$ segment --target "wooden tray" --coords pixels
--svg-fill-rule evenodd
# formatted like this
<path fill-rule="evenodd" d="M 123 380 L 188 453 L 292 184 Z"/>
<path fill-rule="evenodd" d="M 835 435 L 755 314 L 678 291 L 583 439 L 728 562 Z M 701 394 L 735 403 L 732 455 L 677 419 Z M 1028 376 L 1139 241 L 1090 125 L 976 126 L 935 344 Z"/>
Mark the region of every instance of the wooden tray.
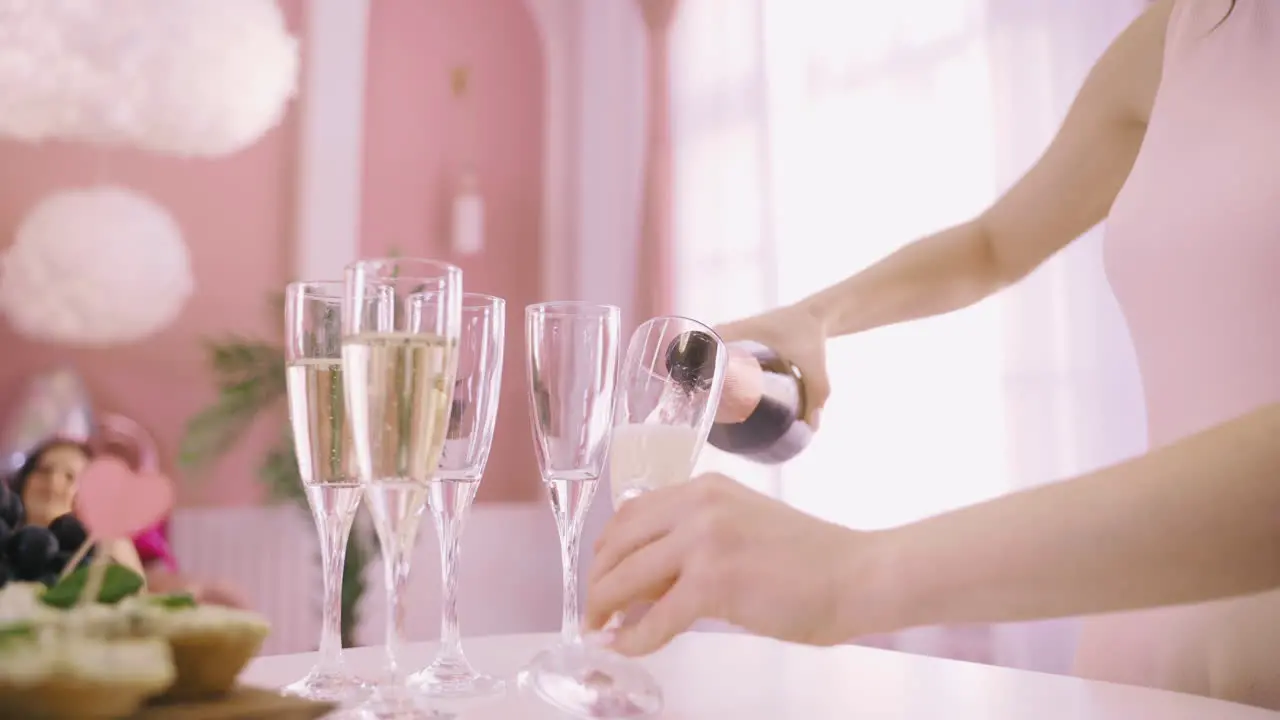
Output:
<path fill-rule="evenodd" d="M 283 696 L 272 691 L 241 686 L 222 698 L 202 702 L 160 703 L 152 704 L 132 716 L 131 720 L 316 720 L 332 712 L 337 708 L 336 704 L 316 702 L 293 697 Z"/>

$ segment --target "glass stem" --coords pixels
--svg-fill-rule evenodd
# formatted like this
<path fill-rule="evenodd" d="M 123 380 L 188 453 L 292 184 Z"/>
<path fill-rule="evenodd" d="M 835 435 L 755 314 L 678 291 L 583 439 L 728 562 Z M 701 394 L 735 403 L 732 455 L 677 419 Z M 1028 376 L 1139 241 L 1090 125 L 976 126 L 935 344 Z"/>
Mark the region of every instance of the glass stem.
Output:
<path fill-rule="evenodd" d="M 384 543 L 383 552 L 385 557 L 384 568 L 387 591 L 386 644 L 388 682 L 394 686 L 402 684 L 405 678 L 400 662 L 401 650 L 405 635 L 405 594 L 409 577 L 411 545 L 398 540 L 391 543 Z"/>
<path fill-rule="evenodd" d="M 443 592 L 440 643 L 438 661 L 462 664 L 466 662 L 461 643 L 460 625 L 458 613 L 458 566 L 460 554 L 460 542 L 465 516 L 461 513 L 454 515 L 445 513 L 437 522 L 441 552 L 441 565 Z"/>
<path fill-rule="evenodd" d="M 342 660 L 342 638 L 341 631 L 343 578 L 347 548 L 355 513 L 326 515 L 321 512 L 313 512 L 321 544 L 323 594 L 322 627 L 319 650 L 319 668 L 332 671 L 340 668 Z"/>
<path fill-rule="evenodd" d="M 578 585 L 580 539 L 582 530 L 582 522 L 570 522 L 561 531 L 561 541 L 563 576 L 563 597 L 561 637 L 564 644 L 578 644 L 582 642 Z"/>

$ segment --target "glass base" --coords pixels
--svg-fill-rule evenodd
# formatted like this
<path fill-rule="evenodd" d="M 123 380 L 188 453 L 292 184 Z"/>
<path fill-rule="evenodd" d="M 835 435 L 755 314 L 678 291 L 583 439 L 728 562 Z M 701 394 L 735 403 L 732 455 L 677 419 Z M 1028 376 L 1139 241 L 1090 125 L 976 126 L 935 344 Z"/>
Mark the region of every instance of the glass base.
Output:
<path fill-rule="evenodd" d="M 359 717 L 368 720 L 441 720 L 454 717 L 453 713 L 445 713 L 431 706 L 428 700 L 413 689 L 403 686 L 388 686 L 382 685 L 375 688 L 370 699 L 356 710 Z"/>
<path fill-rule="evenodd" d="M 409 677 L 409 686 L 428 698 L 455 699 L 483 698 L 501 695 L 505 692 L 505 683 L 500 679 L 476 672 L 466 660 L 439 658 L 424 669 Z"/>
<path fill-rule="evenodd" d="M 663 705 L 663 694 L 655 679 L 645 671 L 639 663 L 601 648 L 582 644 L 558 646 L 538 654 L 520 675 L 521 687 L 531 690 L 547 703 L 562 711 L 589 718 L 649 718 L 661 713 Z"/>
<path fill-rule="evenodd" d="M 317 666 L 306 676 L 282 689 L 282 693 L 314 701 L 344 704 L 360 701 L 369 696 L 370 686 L 362 680 L 349 674 L 341 669 L 323 669 Z"/>

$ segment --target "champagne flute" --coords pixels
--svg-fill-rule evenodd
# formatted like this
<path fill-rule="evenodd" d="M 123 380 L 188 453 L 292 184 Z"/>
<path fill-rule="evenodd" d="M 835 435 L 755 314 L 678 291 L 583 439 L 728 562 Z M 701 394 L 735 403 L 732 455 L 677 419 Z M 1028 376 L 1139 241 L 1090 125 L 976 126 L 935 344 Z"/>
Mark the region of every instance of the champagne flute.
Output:
<path fill-rule="evenodd" d="M 689 481 L 713 423 L 723 387 L 726 356 L 724 345 L 709 327 L 685 317 L 657 317 L 642 324 L 632 335 L 619 375 L 610 450 L 610 487 L 615 509 L 641 493 Z M 585 667 L 578 671 L 581 678 L 628 677 L 636 688 L 652 687 L 652 693 L 599 704 L 586 714 L 596 717 L 645 717 L 659 713 L 663 699 L 659 687 L 635 661 L 614 654 L 601 647 L 584 657 Z M 625 621 L 623 612 L 612 617 L 608 629 L 616 629 Z"/>
<path fill-rule="evenodd" d="M 405 718 L 433 716 L 417 707 L 418 694 L 409 687 L 399 654 L 404 640 L 405 592 L 419 524 L 432 480 L 438 472 L 456 376 L 461 317 L 462 272 L 457 267 L 432 260 L 399 258 L 359 261 L 346 268 L 342 350 L 346 403 L 350 419 L 359 476 L 380 542 L 387 588 L 386 648 L 388 673 L 377 686 L 369 709 L 377 716 Z M 413 297 L 426 292 L 439 295 L 430 312 L 413 312 Z"/>
<path fill-rule="evenodd" d="M 437 477 L 431 484 L 428 500 L 440 540 L 443 595 L 440 647 L 432 663 L 409 679 L 412 685 L 429 697 L 453 699 L 493 696 L 505 690 L 502 680 L 476 672 L 465 656 L 461 642 L 457 603 L 460 540 L 465 520 L 483 475 L 492 444 L 502 377 L 506 304 L 502 298 L 464 292 L 462 296 L 462 327 L 458 353 L 458 369 L 447 433 Z M 439 297 L 434 292 L 411 298 L 411 313 L 436 313 Z"/>
<path fill-rule="evenodd" d="M 283 689 L 285 693 L 319 701 L 345 702 L 361 698 L 368 689 L 362 681 L 348 673 L 343 662 L 341 638 L 342 578 L 349 535 L 362 495 L 353 455 L 351 432 L 344 405 L 341 355 L 343 282 L 293 282 L 287 286 L 285 307 L 287 396 L 297 464 L 321 544 L 323 595 L 322 622 L 318 662 L 306 676 Z"/>
<path fill-rule="evenodd" d="M 605 466 L 611 431 L 618 354 L 619 310 L 613 306 L 566 302 L 556 302 L 530 306 L 525 312 L 526 358 L 535 446 L 543 480 L 547 487 L 561 542 L 564 577 L 562 630 L 559 644 L 536 655 L 520 675 L 521 684 L 561 711 L 589 717 L 643 717 L 661 709 L 662 693 L 651 677 L 636 663 L 584 643 L 581 632 L 578 590 L 579 543 L 585 517 Z"/>
<path fill-rule="evenodd" d="M 687 482 L 713 424 L 722 393 L 727 355 L 723 342 L 709 327 L 688 318 L 670 316 L 651 319 L 634 331 L 620 372 L 610 455 L 610 481 L 615 508 L 643 492 Z"/>
<path fill-rule="evenodd" d="M 614 508 L 645 492 L 690 481 L 698 456 L 706 443 L 720 405 L 728 353 L 717 333 L 701 323 L 684 317 L 666 316 L 649 320 L 634 331 L 620 373 L 610 453 L 610 479 Z M 613 632 L 624 623 L 626 614 L 619 612 L 612 617 L 604 630 Z"/>

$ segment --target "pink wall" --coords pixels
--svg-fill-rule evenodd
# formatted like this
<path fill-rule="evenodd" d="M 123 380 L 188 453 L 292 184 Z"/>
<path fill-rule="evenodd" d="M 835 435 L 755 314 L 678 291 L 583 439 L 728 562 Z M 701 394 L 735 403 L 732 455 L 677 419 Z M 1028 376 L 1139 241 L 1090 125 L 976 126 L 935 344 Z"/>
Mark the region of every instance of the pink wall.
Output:
<path fill-rule="evenodd" d="M 390 249 L 454 260 L 465 269 L 468 289 L 504 296 L 509 301 L 508 359 L 497 443 L 481 500 L 529 499 L 537 493 L 525 405 L 521 323 L 524 305 L 539 298 L 543 69 L 536 29 L 522 0 L 471 0 L 457 3 L 373 2 L 369 47 L 362 255 L 385 255 Z M 296 102 L 284 124 L 242 154 L 215 161 L 185 161 L 57 144 L 34 146 L 0 141 L 0 249 L 7 247 L 20 217 L 42 196 L 57 189 L 104 181 L 123 184 L 153 196 L 172 211 L 188 236 L 198 288 L 176 325 L 135 346 L 101 350 L 76 350 L 33 343 L 17 337 L 0 321 L 0 417 L 9 410 L 26 377 L 51 365 L 71 363 L 83 374 L 99 406 L 134 417 L 158 437 L 165 466 L 171 470 L 185 422 L 213 398 L 202 341 L 230 334 L 275 338 L 280 322 L 269 315 L 268 298 L 291 278 L 296 146 Z M 251 436 L 202 485 L 183 484 L 180 501 L 187 505 L 238 505 L 260 501 L 256 472 L 264 450 L 279 437 L 281 417 L 264 418 Z M 483 255 L 452 259 L 447 249 L 447 205 L 453 169 L 470 157 L 477 169 L 487 203 L 488 245 Z M 471 115 L 463 116 L 449 94 L 449 69 L 462 62 L 472 66 Z M 282 0 L 292 28 L 301 33 L 303 0 Z"/>
<path fill-rule="evenodd" d="M 469 0 L 465 2 L 372 2 L 368 67 L 362 255 L 376 256 L 394 252 L 449 260 L 462 266 L 467 290 L 503 296 L 508 300 L 506 369 L 494 451 L 479 500 L 527 500 L 536 496 L 539 488 L 528 421 L 523 361 L 523 312 L 526 305 L 541 299 L 540 281 L 544 71 L 537 30 L 523 0 Z M 486 202 L 486 249 L 470 258 L 453 256 L 448 243 L 450 200 L 460 167 L 475 167 Z M 450 83 L 450 70 L 462 64 L 471 68 L 471 91 L 464 105 L 454 101 Z"/>

